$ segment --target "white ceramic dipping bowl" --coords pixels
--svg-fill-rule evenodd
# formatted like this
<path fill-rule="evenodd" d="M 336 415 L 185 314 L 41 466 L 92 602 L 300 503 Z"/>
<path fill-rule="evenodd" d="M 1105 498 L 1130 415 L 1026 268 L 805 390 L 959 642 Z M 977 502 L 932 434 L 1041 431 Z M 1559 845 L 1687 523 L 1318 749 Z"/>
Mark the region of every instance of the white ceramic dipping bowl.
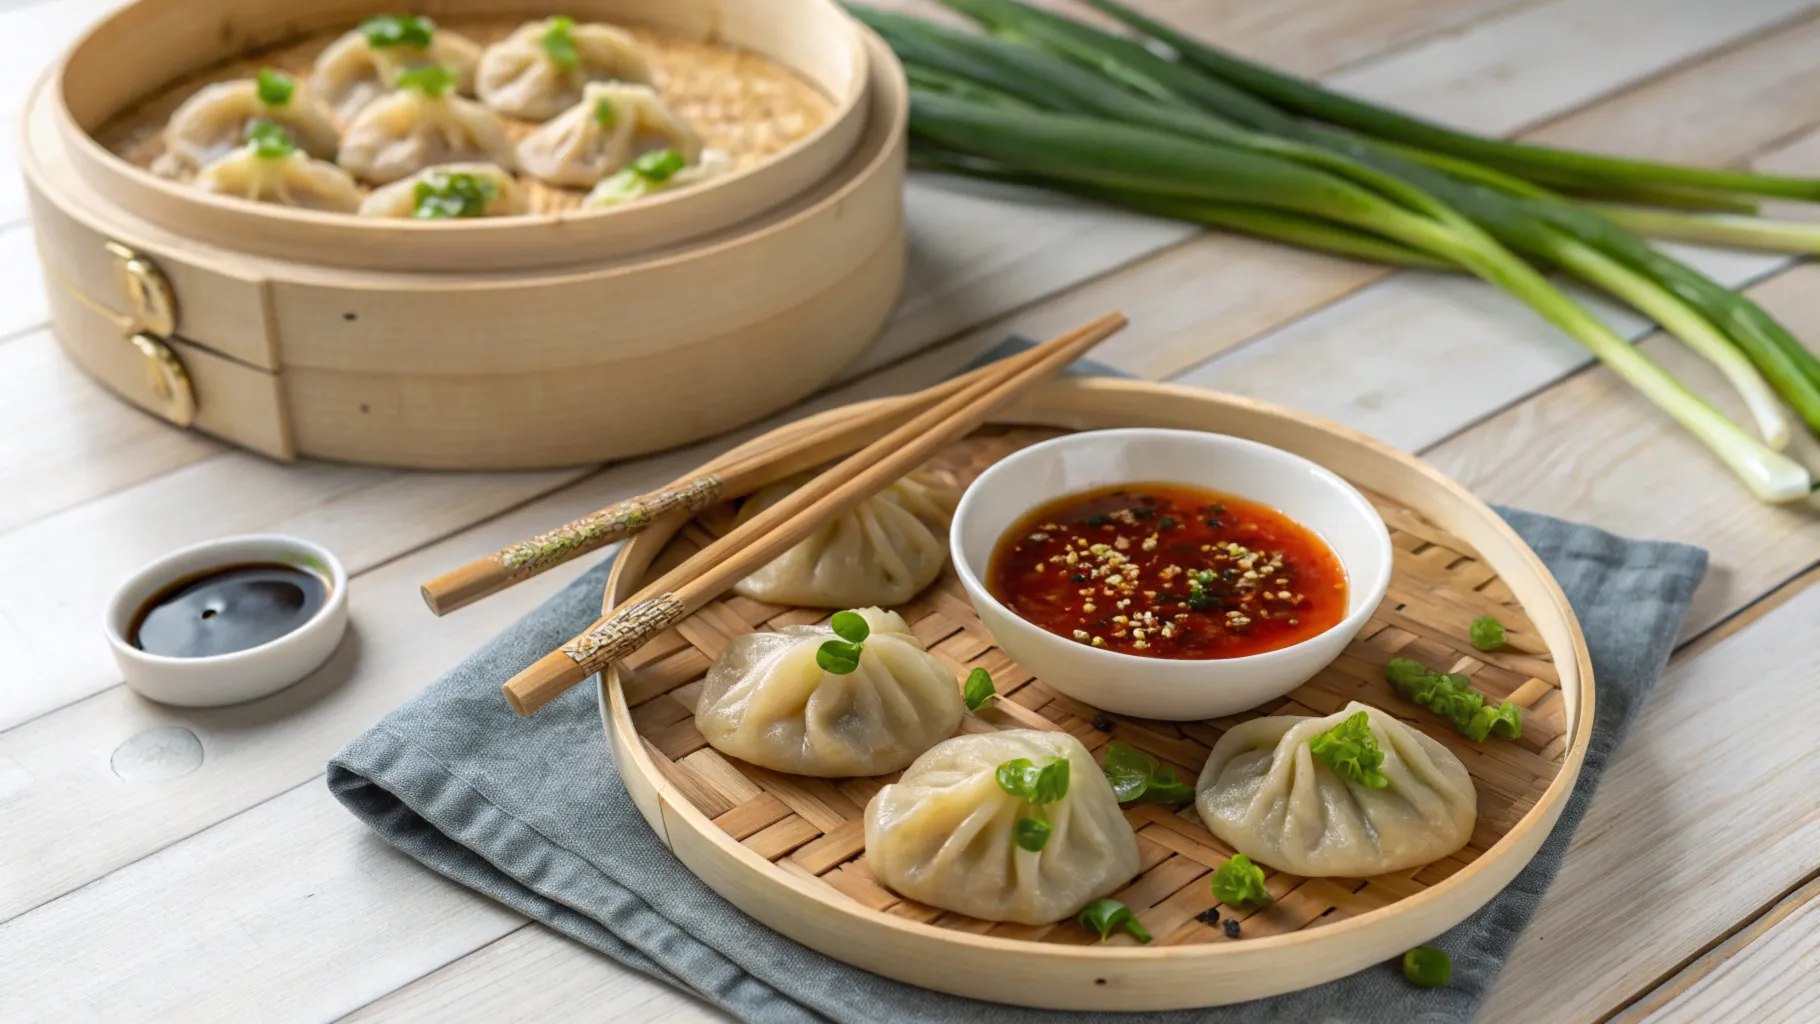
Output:
<path fill-rule="evenodd" d="M 304 678 L 325 662 L 336 649 L 346 629 L 348 580 L 344 567 L 327 548 L 296 538 L 272 533 L 222 538 L 174 551 L 139 570 L 116 591 L 106 609 L 103 627 L 124 681 L 142 696 L 168 704 L 197 707 L 233 704 L 264 697 Z M 134 647 L 126 638 L 136 612 L 173 583 L 224 568 L 252 563 L 280 563 L 304 569 L 328 581 L 328 596 L 322 608 L 298 629 L 261 645 L 226 654 L 191 658 L 156 655 Z"/>
<path fill-rule="evenodd" d="M 1365 497 L 1334 473 L 1304 458 L 1256 442 L 1214 433 L 1143 428 L 1078 432 L 1033 445 L 995 463 L 966 490 L 952 522 L 950 537 L 955 567 L 979 617 L 1008 656 L 1054 689 L 1101 709 L 1125 715 L 1164 720 L 1198 720 L 1237 713 L 1289 693 L 1334 660 L 1361 629 L 1385 595 L 1391 573 L 1392 551 L 1387 527 Z M 1148 658 L 1096 648 L 1054 634 L 1019 617 L 989 593 L 983 582 L 996 544 L 1007 530 L 1038 506 L 1066 496 L 1115 484 L 1183 484 L 1218 491 L 1270 506 L 1317 534 L 1334 551 L 1347 577 L 1346 616 L 1332 629 L 1288 647 L 1245 657 L 1205 660 Z"/>

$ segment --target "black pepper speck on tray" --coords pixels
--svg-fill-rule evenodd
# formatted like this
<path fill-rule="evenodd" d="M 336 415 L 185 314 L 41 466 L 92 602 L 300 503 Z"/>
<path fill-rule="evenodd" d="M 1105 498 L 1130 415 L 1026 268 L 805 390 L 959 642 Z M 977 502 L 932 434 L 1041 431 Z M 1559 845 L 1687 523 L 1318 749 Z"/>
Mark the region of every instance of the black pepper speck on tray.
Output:
<path fill-rule="evenodd" d="M 1109 719 L 1103 714 L 1096 714 L 1090 722 L 1096 730 L 1103 732 L 1111 732 L 1113 727 Z"/>
<path fill-rule="evenodd" d="M 1224 927 L 1226 935 L 1230 938 L 1236 938 L 1240 937 L 1241 932 L 1239 919 L 1234 918 L 1224 920 Z"/>
<path fill-rule="evenodd" d="M 1221 920 L 1221 915 L 1217 906 L 1205 909 L 1197 915 L 1197 920 L 1210 926 L 1216 926 L 1220 924 Z"/>

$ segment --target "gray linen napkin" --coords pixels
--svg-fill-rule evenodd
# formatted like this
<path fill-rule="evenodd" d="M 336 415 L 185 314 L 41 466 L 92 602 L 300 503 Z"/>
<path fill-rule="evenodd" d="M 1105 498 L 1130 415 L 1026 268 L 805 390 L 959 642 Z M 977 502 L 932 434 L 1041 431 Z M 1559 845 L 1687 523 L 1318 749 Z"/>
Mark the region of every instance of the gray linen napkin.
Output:
<path fill-rule="evenodd" d="M 1553 571 L 1581 619 L 1599 686 L 1594 730 L 1581 776 L 1556 828 L 1526 870 L 1488 905 L 1435 942 L 1453 957 L 1453 980 L 1442 990 L 1416 990 L 1388 963 L 1316 988 L 1236 1006 L 1155 1014 L 1054 1013 L 968 1000 L 899 983 L 835 961 L 768 930 L 720 898 L 671 856 L 629 801 L 601 730 L 595 685 L 578 685 L 529 720 L 516 717 L 498 693 L 500 683 L 595 620 L 610 558 L 587 573 L 349 744 L 328 765 L 328 783 L 338 799 L 383 838 L 433 869 L 652 976 L 695 993 L 745 1020 L 759 1022 L 965 1022 L 969 1024 L 1191 1022 L 1461 1022 L 1472 1015 L 1560 866 L 1575 828 L 1615 746 L 1663 667 L 1707 560 L 1703 550 L 1676 544 L 1632 541 L 1541 515 L 1500 510 Z"/>

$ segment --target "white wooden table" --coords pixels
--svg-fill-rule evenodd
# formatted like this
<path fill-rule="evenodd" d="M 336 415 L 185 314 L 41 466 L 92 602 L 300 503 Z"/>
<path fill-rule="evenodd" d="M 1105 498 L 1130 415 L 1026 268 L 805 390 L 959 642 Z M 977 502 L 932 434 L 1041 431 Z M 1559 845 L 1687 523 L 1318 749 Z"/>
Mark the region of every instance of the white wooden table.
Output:
<path fill-rule="evenodd" d="M 561 570 L 445 620 L 430 618 L 415 593 L 419 581 L 508 541 L 668 478 L 731 439 L 613 467 L 516 474 L 406 473 L 323 464 L 278 465 L 171 428 L 114 401 L 62 359 L 47 328 L 9 130 L 0 147 L 0 461 L 0 1020 L 273 1020 L 722 1019 L 719 1014 L 428 872 L 374 838 L 328 796 L 321 771 L 331 753 L 577 572 Z M 923 386 L 1013 331 L 1039 336 L 1116 307 L 1133 325 L 1095 355 L 1136 375 L 1237 391 L 1319 412 L 1421 454 L 1490 500 L 1710 549 L 1713 561 L 1669 670 L 1607 774 L 1560 878 L 1480 1016 L 1483 1021 L 1814 1021 L 1820 986 L 1820 821 L 1814 739 L 1820 726 L 1820 527 L 1813 510 L 1760 507 L 1680 430 L 1512 301 L 1473 281 L 1359 265 L 1064 202 L 927 179 L 910 186 L 913 274 L 896 322 L 838 387 L 804 408 Z M 1820 16 L 1803 0 L 1155 0 L 1145 5 L 1234 48 L 1372 97 L 1476 129 L 1627 154 L 1820 173 Z M 338 657 L 308 682 L 254 705 L 200 712 L 154 706 L 123 689 L 98 631 L 109 586 L 162 551 L 208 537 L 254 530 L 293 532 L 333 547 L 352 571 L 353 632 Z M 0 0 L 0 107 L 15 112 L 35 71 L 113 0 Z M 1766 256 L 1693 250 L 1694 262 L 1754 295 L 1805 339 L 1820 339 L 1820 269 Z M 1730 401 L 1711 372 L 1625 313 L 1611 320 L 1708 394 Z"/>

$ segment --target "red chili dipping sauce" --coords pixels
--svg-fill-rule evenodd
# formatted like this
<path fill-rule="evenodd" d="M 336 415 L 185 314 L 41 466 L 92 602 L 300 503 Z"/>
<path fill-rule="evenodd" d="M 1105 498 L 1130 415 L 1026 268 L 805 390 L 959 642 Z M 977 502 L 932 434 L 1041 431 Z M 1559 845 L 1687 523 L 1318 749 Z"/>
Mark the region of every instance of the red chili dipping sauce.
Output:
<path fill-rule="evenodd" d="M 986 580 L 989 591 L 1023 618 L 1051 632 L 1099 648 L 1147 657 L 1196 660 L 1242 657 L 1284 648 L 1327 630 L 1343 619 L 1347 602 L 1345 574 L 1336 556 L 1315 534 L 1269 507 L 1221 493 L 1180 484 L 1124 484 L 1063 498 L 1037 508 L 1012 527 L 997 543 Z"/>

